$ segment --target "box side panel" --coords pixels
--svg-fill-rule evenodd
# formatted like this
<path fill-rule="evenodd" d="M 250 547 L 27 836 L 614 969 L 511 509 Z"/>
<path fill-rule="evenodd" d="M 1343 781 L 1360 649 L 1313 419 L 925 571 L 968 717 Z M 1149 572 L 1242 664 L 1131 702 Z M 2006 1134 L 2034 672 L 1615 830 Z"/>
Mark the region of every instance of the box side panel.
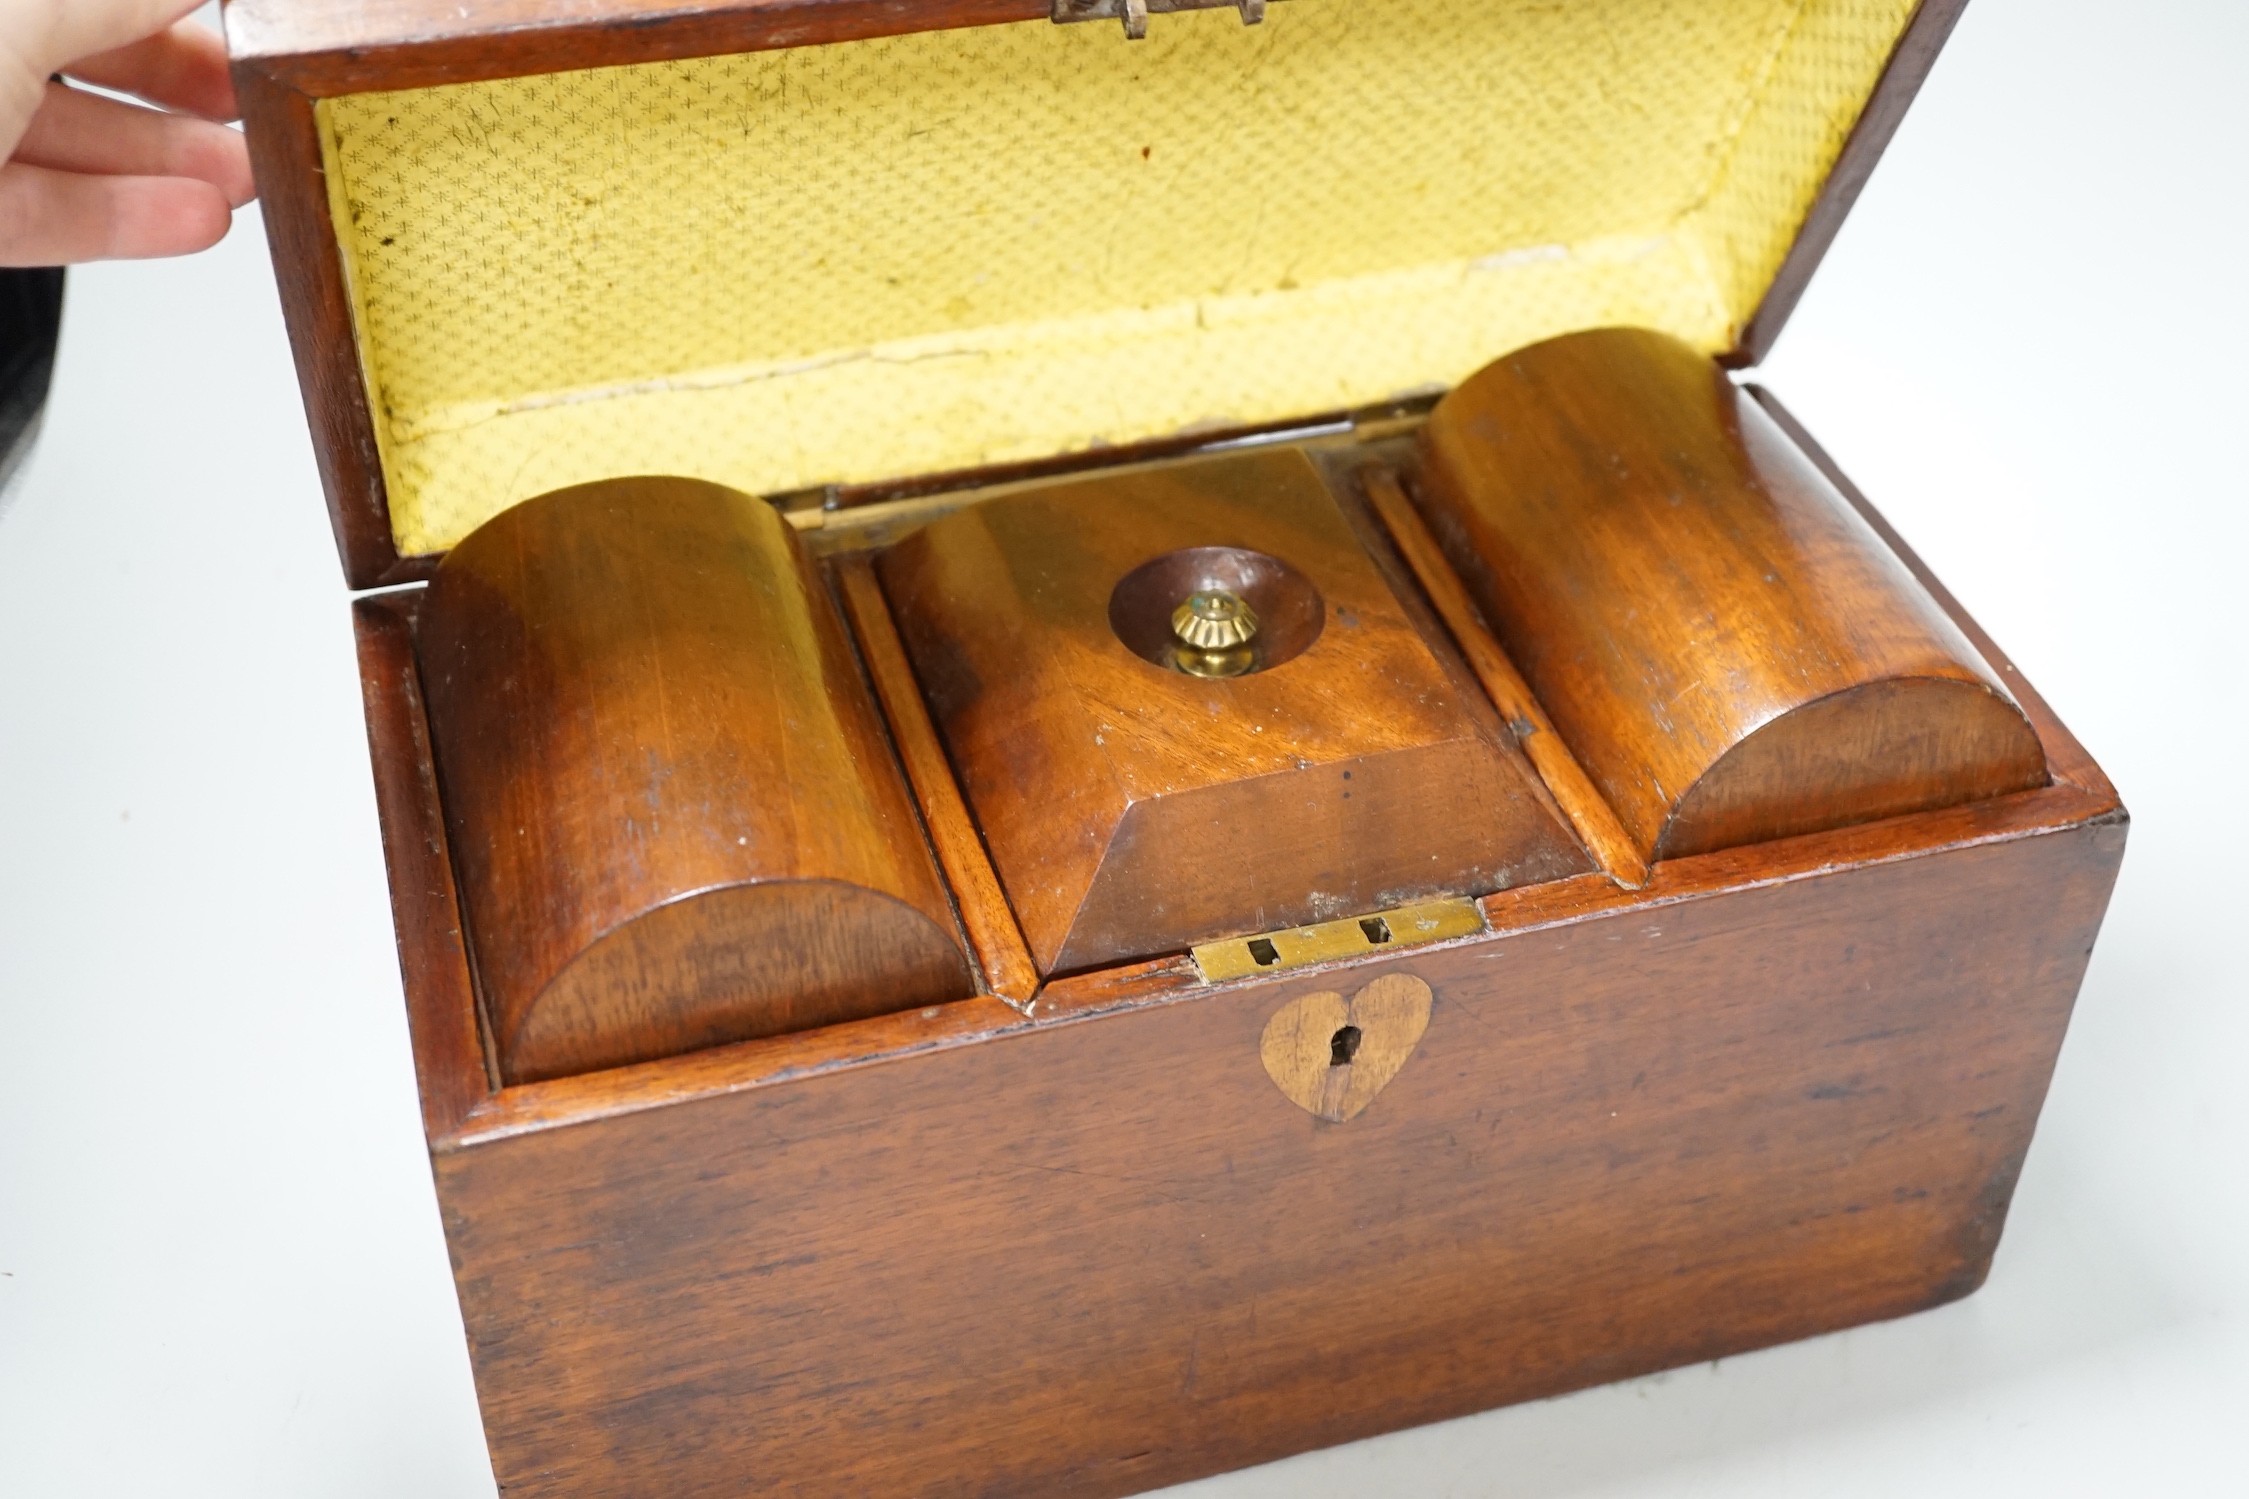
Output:
<path fill-rule="evenodd" d="M 1987 1269 L 2124 843 L 2120 813 L 2064 829 L 1590 918 L 1353 970 L 1287 977 L 897 1061 L 443 1151 L 436 1167 L 496 1469 L 509 1494 L 1114 1494 L 1921 1308 L 1972 1291 Z M 1285 1098 L 1260 1065 L 1260 1038 L 1282 1005 L 1389 973 L 1426 979 L 1436 1002 L 1418 1049 L 1362 1115 L 1329 1125 Z"/>
<path fill-rule="evenodd" d="M 442 817 L 414 647 L 412 621 L 420 590 L 361 599 L 353 605 L 353 620 L 387 871 L 426 1135 L 433 1141 L 451 1134 L 487 1097 L 493 1087 L 480 1034 L 477 1002 L 461 908 Z"/>

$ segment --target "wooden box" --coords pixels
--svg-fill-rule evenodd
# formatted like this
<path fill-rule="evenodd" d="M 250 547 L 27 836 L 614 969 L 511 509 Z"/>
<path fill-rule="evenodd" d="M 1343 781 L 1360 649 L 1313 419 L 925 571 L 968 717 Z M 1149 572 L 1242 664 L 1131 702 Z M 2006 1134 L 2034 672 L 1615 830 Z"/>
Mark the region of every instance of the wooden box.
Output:
<path fill-rule="evenodd" d="M 1986 1275 L 2125 842 L 2121 802 L 2065 728 L 1769 393 L 1725 377 L 1764 354 L 1954 21 L 1958 0 L 1744 0 L 1477 6 L 1442 0 L 731 0 L 230 1 L 226 21 L 307 408 L 350 586 L 424 1121 L 495 1473 L 509 1495 L 1124 1494 L 1389 1430 L 1914 1311 L 1970 1293 Z M 838 605 L 823 659 L 861 669 L 885 739 L 955 918 L 972 990 L 591 1070 L 567 1058 L 512 1070 L 476 949 L 512 936 L 462 885 L 460 771 L 433 752 L 425 579 L 476 528 L 535 495 L 632 474 L 680 475 L 771 499 Z M 1029 908 L 971 713 L 934 684 L 936 642 L 975 637 L 929 552 L 946 517 L 1018 514 L 1059 486 L 1193 486 L 1246 451 L 1298 455 L 1336 500 L 1413 672 L 1459 710 L 1427 738 L 1474 744 L 1528 841 L 1453 897 L 1326 909 L 1253 840 L 1224 883 L 1276 923 L 1068 947 Z M 1743 462 L 1789 543 L 1768 571 L 1699 575 L 1653 530 Z M 1933 677 L 2000 716 L 1933 738 L 1886 684 Z M 1946 793 L 1860 764 L 1939 741 L 1989 754 Z M 1818 620 L 1836 681 L 1703 672 L 1713 650 L 1801 664 Z M 1672 476 L 1582 527 L 1569 518 L 1621 463 Z M 1640 597 L 1698 600 L 1661 629 L 1617 611 Z M 1824 702 L 1843 705 L 1787 743 L 1759 730 Z"/>

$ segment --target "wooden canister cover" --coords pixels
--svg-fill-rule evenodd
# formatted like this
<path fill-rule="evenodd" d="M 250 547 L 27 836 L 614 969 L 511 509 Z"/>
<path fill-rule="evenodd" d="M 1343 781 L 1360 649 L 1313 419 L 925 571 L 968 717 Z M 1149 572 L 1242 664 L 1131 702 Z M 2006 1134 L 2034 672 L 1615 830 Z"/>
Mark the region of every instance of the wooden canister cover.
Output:
<path fill-rule="evenodd" d="M 1421 486 L 1430 525 L 1556 725 L 1648 858 L 1679 856 L 1970 801 L 2045 784 L 2044 755 L 2025 717 L 1987 664 L 1872 528 L 1767 415 L 1709 359 L 1662 333 L 1606 328 L 1538 343 L 1485 368 L 1440 402 L 1423 432 Z"/>
<path fill-rule="evenodd" d="M 559 490 L 508 510 L 472 534 L 441 563 L 419 616 L 421 666 L 442 796 L 479 980 L 502 1074 L 509 1083 L 555 1077 L 961 997 L 974 987 L 942 884 L 832 601 L 786 523 L 770 505 L 708 482 L 634 477 Z"/>
<path fill-rule="evenodd" d="M 1279 448 L 1206 457 L 1025 489 L 945 516 L 885 551 L 876 565 L 901 636 L 1035 961 L 1049 975 L 1174 952 L 1203 941 L 1339 919 L 1441 895 L 1476 894 L 1580 873 L 1590 865 L 1475 687 L 1433 651 L 1320 472 L 1300 449 Z M 1213 588 L 1240 595 L 1260 620 L 1254 669 L 1220 677 L 1181 669 L 1173 652 L 1176 609 Z"/>

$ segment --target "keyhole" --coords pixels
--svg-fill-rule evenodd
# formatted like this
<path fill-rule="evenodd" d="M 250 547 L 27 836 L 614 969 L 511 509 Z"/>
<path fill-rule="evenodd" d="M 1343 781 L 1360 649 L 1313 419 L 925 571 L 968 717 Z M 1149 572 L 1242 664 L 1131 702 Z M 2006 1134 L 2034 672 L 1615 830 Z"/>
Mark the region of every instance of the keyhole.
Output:
<path fill-rule="evenodd" d="M 1331 1066 L 1338 1067 L 1351 1065 L 1363 1039 L 1360 1029 L 1353 1025 L 1346 1025 L 1335 1032 L 1331 1040 Z"/>

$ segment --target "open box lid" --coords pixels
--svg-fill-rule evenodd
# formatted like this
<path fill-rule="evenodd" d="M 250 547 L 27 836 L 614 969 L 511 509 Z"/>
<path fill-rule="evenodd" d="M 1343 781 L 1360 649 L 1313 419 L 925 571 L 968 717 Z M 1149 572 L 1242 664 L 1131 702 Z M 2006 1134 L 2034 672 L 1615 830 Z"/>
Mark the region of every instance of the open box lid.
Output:
<path fill-rule="evenodd" d="M 1578 328 L 1625 323 L 1664 330 L 1739 365 L 1766 352 L 1966 0 L 1246 0 L 1149 0 L 1145 39 L 1128 40 L 1117 0 L 230 0 L 225 17 L 292 341 L 348 579 L 359 588 L 412 578 L 491 514 L 548 489 L 622 473 L 675 472 L 765 494 L 891 480 L 1346 411 L 1441 390 L 1515 347 Z"/>

